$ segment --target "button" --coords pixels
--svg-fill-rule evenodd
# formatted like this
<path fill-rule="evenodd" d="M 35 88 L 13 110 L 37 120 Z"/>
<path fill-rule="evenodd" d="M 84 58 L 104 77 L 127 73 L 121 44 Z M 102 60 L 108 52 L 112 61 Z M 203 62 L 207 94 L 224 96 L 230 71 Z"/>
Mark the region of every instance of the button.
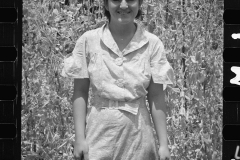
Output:
<path fill-rule="evenodd" d="M 123 64 L 123 59 L 122 58 L 118 58 L 116 59 L 115 60 L 115 64 L 119 66 Z"/>
<path fill-rule="evenodd" d="M 118 87 L 123 88 L 124 86 L 124 80 L 123 79 L 119 79 L 115 82 Z"/>
<path fill-rule="evenodd" d="M 117 109 L 118 107 L 118 101 L 110 100 L 109 99 L 109 104 L 108 108 L 111 109 Z"/>
<path fill-rule="evenodd" d="M 124 86 L 124 84 L 120 83 L 118 83 L 118 87 L 123 88 Z"/>

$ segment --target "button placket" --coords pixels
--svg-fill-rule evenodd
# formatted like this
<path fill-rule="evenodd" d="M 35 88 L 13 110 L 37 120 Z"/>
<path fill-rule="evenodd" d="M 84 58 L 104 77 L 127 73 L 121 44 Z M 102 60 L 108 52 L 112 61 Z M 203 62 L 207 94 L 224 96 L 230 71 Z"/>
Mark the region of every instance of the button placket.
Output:
<path fill-rule="evenodd" d="M 114 102 L 113 100 L 109 100 L 109 109 L 113 109 L 114 107 L 113 108 Z"/>
<path fill-rule="evenodd" d="M 118 109 L 118 101 L 113 100 L 109 100 L 109 109 Z"/>
<path fill-rule="evenodd" d="M 121 66 L 123 63 L 123 58 L 120 57 L 116 59 L 115 62 L 116 65 Z"/>
<path fill-rule="evenodd" d="M 124 86 L 124 80 L 122 79 L 118 79 L 116 82 L 116 84 L 118 87 L 123 88 Z"/>

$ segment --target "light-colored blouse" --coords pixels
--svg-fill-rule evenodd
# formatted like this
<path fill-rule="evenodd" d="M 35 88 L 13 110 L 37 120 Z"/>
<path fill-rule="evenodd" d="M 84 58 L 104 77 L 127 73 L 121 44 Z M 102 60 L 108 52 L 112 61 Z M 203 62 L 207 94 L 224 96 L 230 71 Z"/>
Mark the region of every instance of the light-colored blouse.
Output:
<path fill-rule="evenodd" d="M 152 77 L 154 83 L 164 84 L 164 90 L 167 84 L 173 84 L 175 80 L 174 77 L 174 72 L 166 57 L 163 44 L 157 36 L 145 30 L 141 25 L 137 23 L 137 29 L 131 41 L 121 53 L 109 29 L 109 24 L 105 23 L 102 27 L 85 32 L 77 41 L 74 49 L 71 55 L 68 55 L 64 60 L 64 67 L 62 71 L 62 76 L 73 78 L 90 78 L 90 83 L 92 87 L 93 94 L 102 98 L 105 98 L 109 100 L 109 106 L 115 108 L 122 109 L 137 115 L 138 109 L 138 105 L 136 100 L 144 96 L 146 96 L 151 77 Z M 123 104 L 120 107 L 119 104 Z"/>

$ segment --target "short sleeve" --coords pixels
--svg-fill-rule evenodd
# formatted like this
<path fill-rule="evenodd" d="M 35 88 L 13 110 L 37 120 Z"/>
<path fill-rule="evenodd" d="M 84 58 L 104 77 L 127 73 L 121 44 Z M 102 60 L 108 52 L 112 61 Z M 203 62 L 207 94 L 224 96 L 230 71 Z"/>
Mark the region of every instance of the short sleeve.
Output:
<path fill-rule="evenodd" d="M 153 47 L 153 51 L 151 57 L 150 63 L 151 69 L 151 73 L 154 84 L 155 83 L 163 84 L 165 90 L 168 84 L 175 84 L 175 80 L 174 73 L 173 69 L 167 60 L 166 55 L 163 44 L 159 38 L 157 42 Z"/>
<path fill-rule="evenodd" d="M 89 78 L 89 76 L 87 67 L 87 63 L 86 46 L 86 37 L 84 33 L 77 41 L 75 46 L 71 54 L 67 55 L 64 59 L 64 67 L 63 67 L 61 75 L 64 77 L 75 78 Z"/>

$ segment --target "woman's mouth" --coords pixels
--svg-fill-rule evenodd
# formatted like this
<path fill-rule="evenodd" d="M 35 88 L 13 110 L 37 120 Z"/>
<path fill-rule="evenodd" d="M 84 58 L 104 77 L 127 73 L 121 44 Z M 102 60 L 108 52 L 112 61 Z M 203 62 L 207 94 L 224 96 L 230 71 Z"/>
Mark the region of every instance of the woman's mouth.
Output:
<path fill-rule="evenodd" d="M 123 12 L 119 11 L 116 13 L 123 15 L 129 14 L 131 12 Z"/>

